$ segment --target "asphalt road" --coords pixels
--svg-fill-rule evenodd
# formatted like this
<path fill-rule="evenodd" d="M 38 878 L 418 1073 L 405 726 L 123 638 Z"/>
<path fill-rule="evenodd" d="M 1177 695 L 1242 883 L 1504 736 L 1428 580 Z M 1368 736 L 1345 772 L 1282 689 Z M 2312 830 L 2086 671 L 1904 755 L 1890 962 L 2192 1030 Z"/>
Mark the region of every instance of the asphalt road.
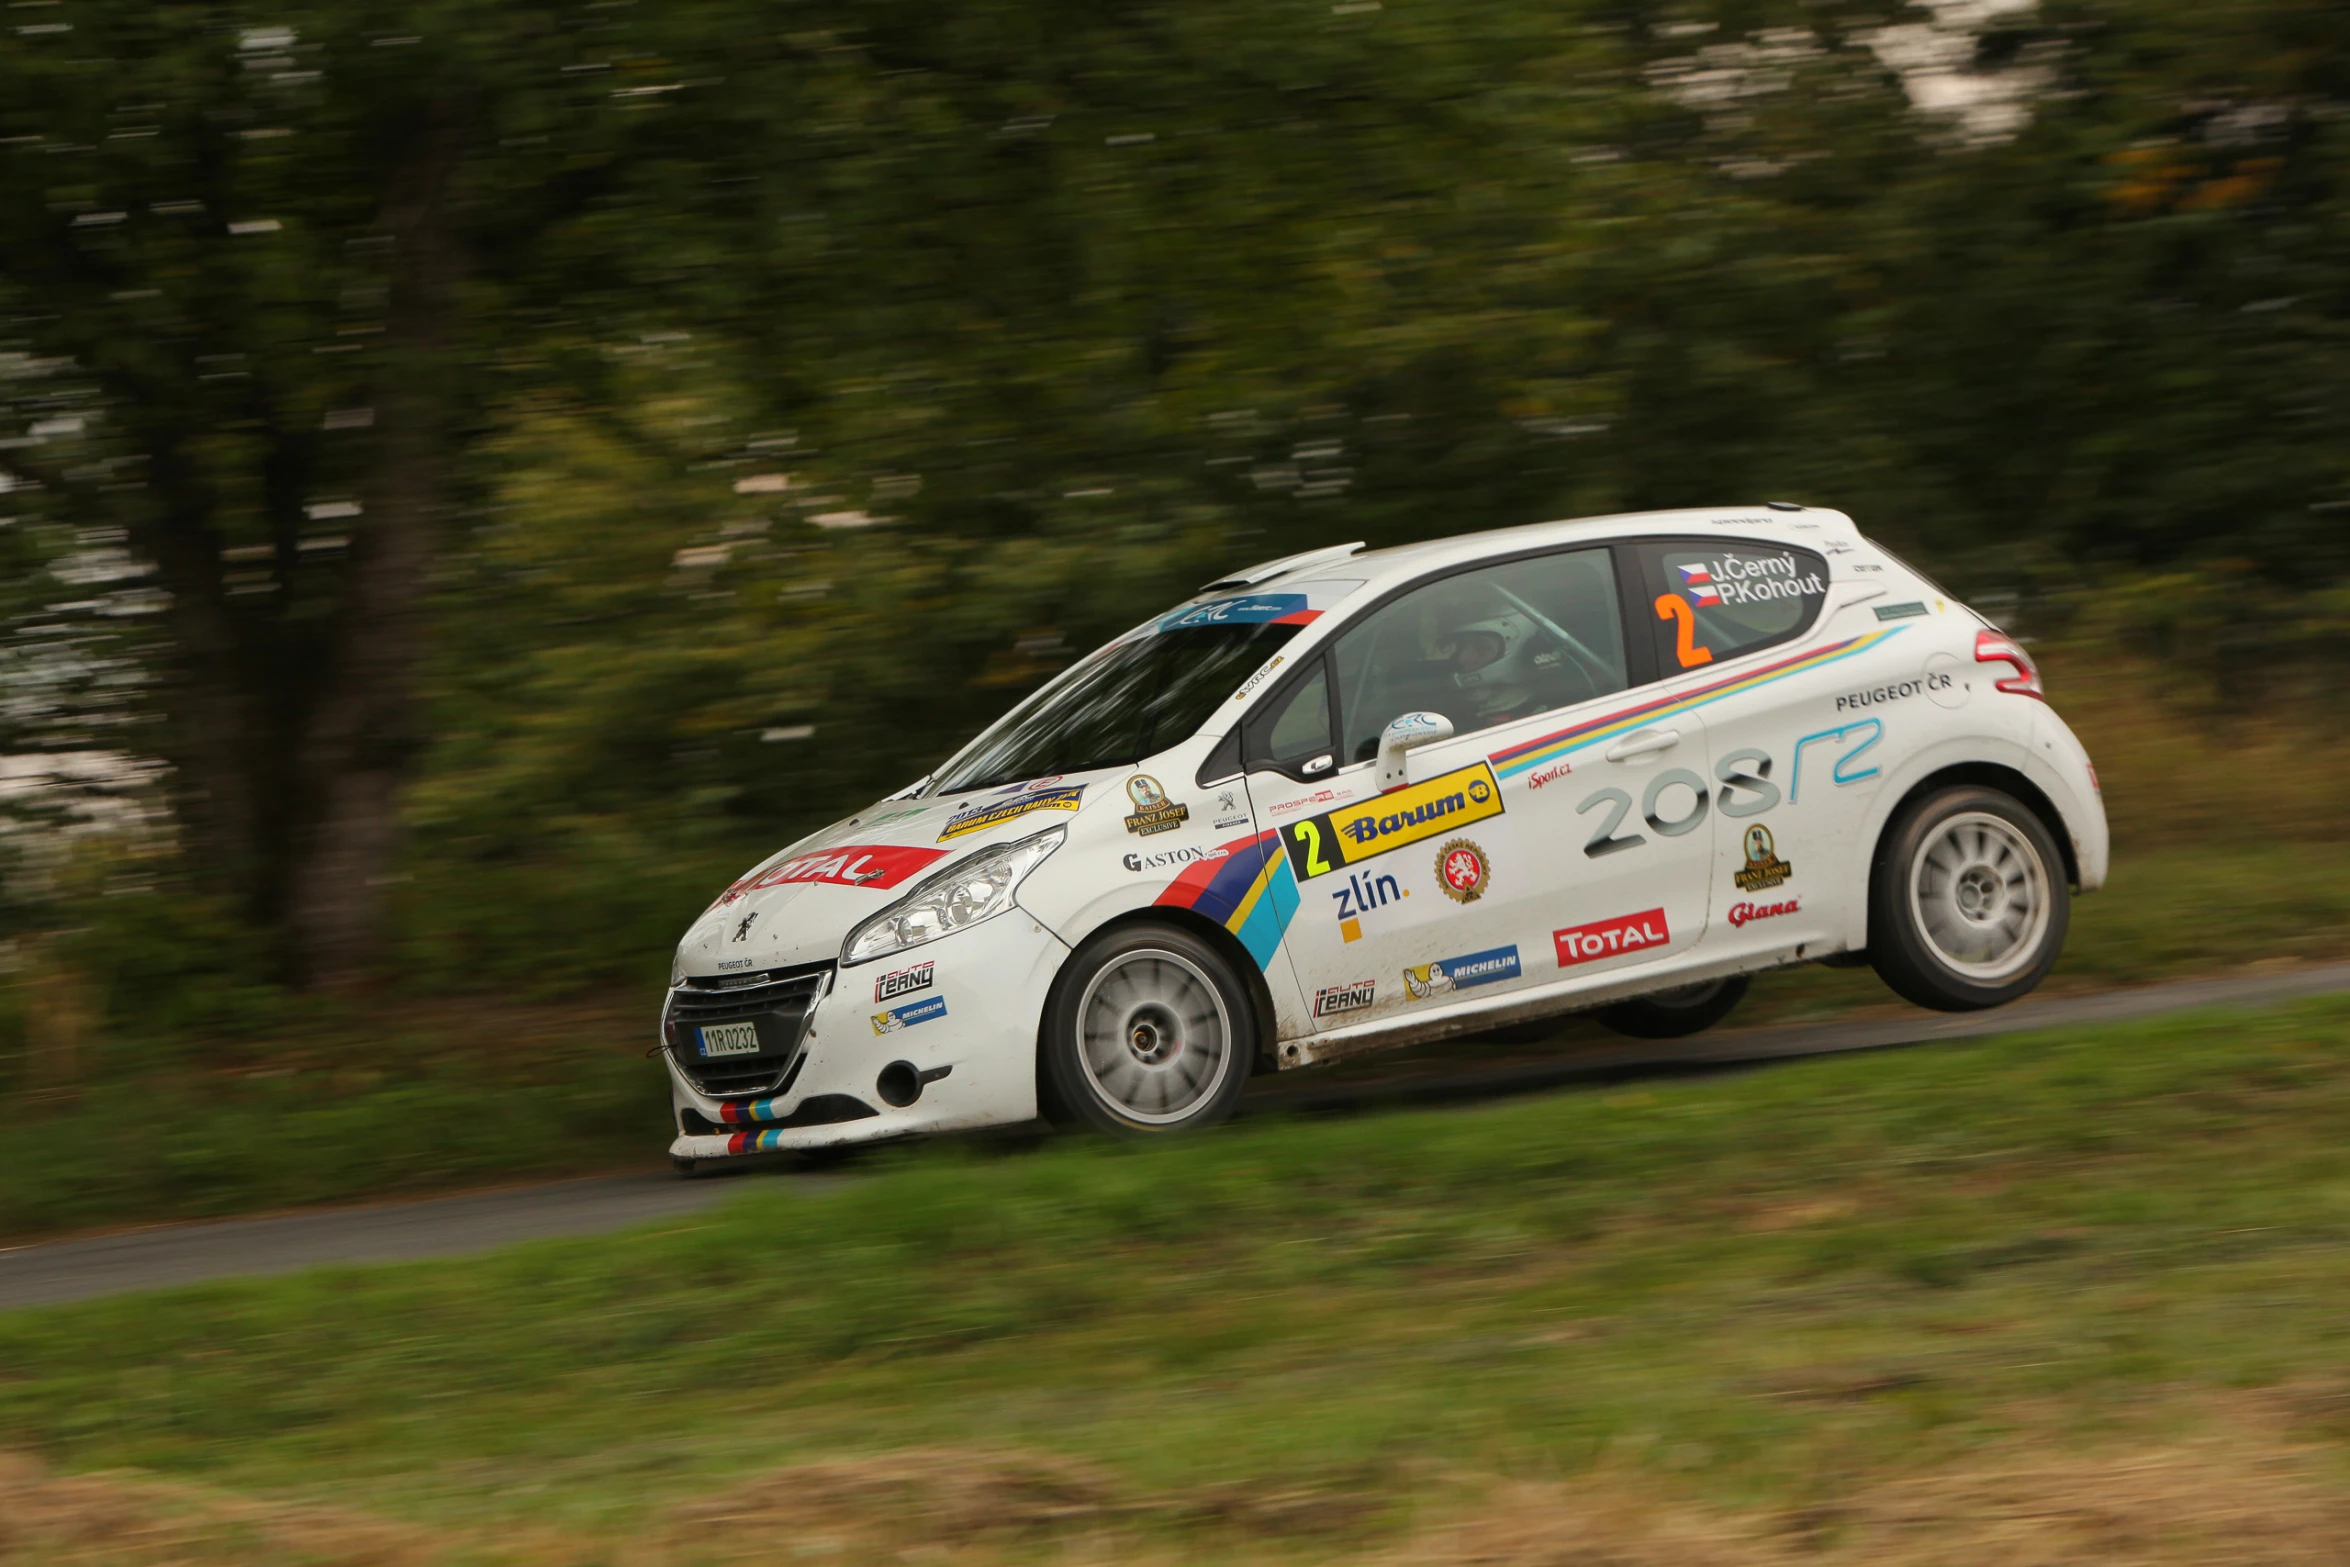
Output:
<path fill-rule="evenodd" d="M 400 1203 L 175 1225 L 0 1250 L 0 1310 L 57 1304 L 228 1277 L 285 1274 L 321 1266 L 384 1263 L 459 1256 L 532 1239 L 598 1234 L 693 1212 L 743 1189 L 728 1180 L 683 1181 L 663 1173 L 574 1180 Z M 2350 990 L 2350 962 L 2227 979 L 2192 981 L 2025 1002 L 1993 1012 L 1954 1015 L 1917 1012 L 1897 1017 L 1723 1031 L 1685 1040 L 1578 1053 L 1555 1060 L 1318 1087 L 1309 1073 L 1295 1081 L 1276 1079 L 1247 1102 L 1249 1112 L 1319 1113 L 1494 1097 L 1571 1084 L 1727 1068 L 1817 1055 L 1891 1048 L 2081 1024 L 2125 1021 L 2211 1007 L 2258 1005 Z M 812 1193 L 846 1178 L 771 1168 L 763 1174 Z"/>

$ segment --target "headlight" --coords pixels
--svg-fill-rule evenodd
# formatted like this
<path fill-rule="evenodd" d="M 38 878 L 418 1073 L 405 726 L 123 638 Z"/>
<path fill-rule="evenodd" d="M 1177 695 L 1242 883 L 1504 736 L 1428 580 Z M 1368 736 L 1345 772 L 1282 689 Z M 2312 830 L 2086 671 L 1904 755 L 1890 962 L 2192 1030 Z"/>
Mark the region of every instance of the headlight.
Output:
<path fill-rule="evenodd" d="M 1042 833 L 977 854 L 921 882 L 901 900 L 850 931 L 840 962 L 847 966 L 893 954 L 935 940 L 989 919 L 1013 906 L 1014 893 L 1025 876 L 1057 849 L 1065 839 L 1066 828 L 1057 826 Z"/>
<path fill-rule="evenodd" d="M 682 986 L 684 979 L 683 943 L 674 951 L 668 988 L 674 990 Z"/>

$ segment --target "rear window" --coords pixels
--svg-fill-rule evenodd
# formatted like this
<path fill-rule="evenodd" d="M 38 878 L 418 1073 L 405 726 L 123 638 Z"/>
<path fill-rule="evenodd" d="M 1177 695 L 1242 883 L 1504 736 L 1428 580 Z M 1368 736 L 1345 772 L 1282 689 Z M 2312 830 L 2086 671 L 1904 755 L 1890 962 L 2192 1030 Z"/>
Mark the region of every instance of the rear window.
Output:
<path fill-rule="evenodd" d="M 1806 549 L 1747 541 L 1702 538 L 1654 541 L 1640 548 L 1652 602 L 1647 618 L 1657 642 L 1659 668 L 1666 675 L 1765 649 L 1794 639 L 1814 624 L 1826 597 L 1828 572 L 1824 558 Z"/>

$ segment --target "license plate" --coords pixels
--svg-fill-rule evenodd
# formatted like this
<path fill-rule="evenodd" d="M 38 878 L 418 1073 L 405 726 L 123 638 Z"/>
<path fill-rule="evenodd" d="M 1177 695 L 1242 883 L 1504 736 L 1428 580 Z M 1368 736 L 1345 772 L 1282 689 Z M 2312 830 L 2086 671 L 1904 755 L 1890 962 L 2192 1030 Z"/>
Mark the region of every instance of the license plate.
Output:
<path fill-rule="evenodd" d="M 739 1022 L 699 1027 L 701 1054 L 705 1059 L 758 1053 L 760 1045 L 754 1022 Z"/>

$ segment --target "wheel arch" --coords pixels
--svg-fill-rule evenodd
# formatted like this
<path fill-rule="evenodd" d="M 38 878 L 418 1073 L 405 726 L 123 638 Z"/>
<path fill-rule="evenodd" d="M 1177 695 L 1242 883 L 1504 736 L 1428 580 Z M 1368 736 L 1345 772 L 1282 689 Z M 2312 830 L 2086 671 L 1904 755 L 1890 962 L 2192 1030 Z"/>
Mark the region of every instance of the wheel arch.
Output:
<path fill-rule="evenodd" d="M 2078 888 L 2081 876 L 2076 845 L 2063 815 L 2051 797 L 2024 772 L 1997 762 L 1978 760 L 1945 765 L 1915 782 L 1899 797 L 1880 825 L 1871 849 L 1869 864 L 1872 877 L 1886 836 L 1914 803 L 1944 788 L 1968 785 L 1991 788 L 2008 794 L 2035 813 L 2057 846 L 2069 885 Z"/>
<path fill-rule="evenodd" d="M 1038 1020 L 1036 1042 L 1041 1087 L 1043 1028 L 1054 1012 L 1053 1001 L 1072 972 L 1076 959 L 1097 939 L 1133 927 L 1155 925 L 1176 928 L 1199 939 L 1223 956 L 1244 982 L 1257 1038 L 1252 1068 L 1269 1072 L 1277 1068 L 1278 1024 L 1270 987 L 1265 975 L 1248 951 L 1227 927 L 1192 910 L 1174 906 L 1152 904 L 1131 909 L 1100 922 L 1071 947 L 1054 978 Z"/>

